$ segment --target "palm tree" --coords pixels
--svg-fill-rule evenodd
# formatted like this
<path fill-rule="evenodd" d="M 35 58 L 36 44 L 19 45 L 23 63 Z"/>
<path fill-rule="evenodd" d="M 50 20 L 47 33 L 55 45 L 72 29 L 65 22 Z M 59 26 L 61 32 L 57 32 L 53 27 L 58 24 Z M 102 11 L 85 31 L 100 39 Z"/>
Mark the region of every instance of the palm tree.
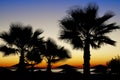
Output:
<path fill-rule="evenodd" d="M 34 66 L 40 63 L 43 59 L 42 55 L 39 49 L 40 48 L 34 48 L 29 51 L 27 53 L 25 57 L 25 61 L 30 67 L 31 65 L 31 70 L 33 73 L 34 69 Z"/>
<path fill-rule="evenodd" d="M 103 16 L 99 17 L 98 14 L 98 6 L 95 4 L 90 4 L 84 8 L 79 8 L 79 7 L 69 10 L 67 17 L 66 17 L 61 20 L 60 21 L 60 25 L 61 31 L 60 36 L 59 38 L 66 41 L 67 42 L 71 42 L 69 43 L 73 45 L 73 48 L 78 49 L 82 49 L 84 52 L 84 74 L 86 78 L 88 78 L 90 74 L 90 46 L 95 49 L 100 48 L 102 44 L 103 45 L 106 44 L 115 45 L 115 41 L 109 38 L 106 34 L 112 32 L 112 31 L 120 28 L 119 26 L 116 26 L 116 23 L 106 23 L 106 21 L 109 21 L 107 20 L 114 16 L 113 13 L 109 12 L 105 13 Z"/>
<path fill-rule="evenodd" d="M 4 32 L 0 34 L 0 38 L 5 41 L 6 44 L 5 45 L 1 45 L 0 50 L 0 51 L 4 52 L 5 57 L 6 56 L 12 54 L 19 54 L 20 56 L 19 60 L 18 71 L 22 71 L 26 70 L 25 67 L 25 56 L 26 52 L 30 50 L 35 46 L 42 42 L 42 38 L 37 37 L 42 33 L 42 30 L 36 30 L 33 34 L 32 27 L 30 26 L 24 26 L 21 24 L 11 24 L 10 27 L 9 32 Z"/>
<path fill-rule="evenodd" d="M 69 52 L 66 48 L 65 50 L 64 47 L 61 47 L 57 46 L 57 45 L 54 40 L 53 40 L 49 38 L 46 42 L 45 45 L 44 52 L 45 50 L 44 54 L 44 58 L 46 61 L 48 65 L 47 66 L 47 72 L 51 72 L 51 65 L 52 63 L 56 63 L 56 62 L 70 58 Z"/>

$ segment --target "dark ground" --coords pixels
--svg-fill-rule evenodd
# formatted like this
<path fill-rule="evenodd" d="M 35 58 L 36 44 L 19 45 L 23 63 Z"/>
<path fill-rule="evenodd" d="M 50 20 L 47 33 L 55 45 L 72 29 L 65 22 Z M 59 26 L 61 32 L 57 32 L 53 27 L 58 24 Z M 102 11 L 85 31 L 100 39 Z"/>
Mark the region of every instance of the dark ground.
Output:
<path fill-rule="evenodd" d="M 52 74 L 48 73 L 42 71 L 41 73 L 41 71 L 35 72 L 20 72 L 22 73 L 18 72 L 14 72 L 10 71 L 12 72 L 0 72 L 0 80 L 83 80 L 83 74 L 79 73 L 50 73 Z M 91 74 L 91 76 L 90 80 L 120 80 L 120 75 L 116 74 Z"/>

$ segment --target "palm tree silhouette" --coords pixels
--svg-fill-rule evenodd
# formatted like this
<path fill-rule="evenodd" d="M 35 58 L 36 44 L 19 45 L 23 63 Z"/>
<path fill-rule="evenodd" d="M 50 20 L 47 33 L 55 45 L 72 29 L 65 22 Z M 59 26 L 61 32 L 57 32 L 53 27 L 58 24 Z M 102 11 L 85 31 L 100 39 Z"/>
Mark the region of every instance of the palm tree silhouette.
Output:
<path fill-rule="evenodd" d="M 0 50 L 0 51 L 4 52 L 5 57 L 6 56 L 12 54 L 18 54 L 20 55 L 18 69 L 16 70 L 20 71 L 24 71 L 26 70 L 25 65 L 25 56 L 26 52 L 27 52 L 32 49 L 35 45 L 37 45 L 42 42 L 42 38 L 37 37 L 44 31 L 40 30 L 36 30 L 33 34 L 32 27 L 30 26 L 24 26 L 21 24 L 11 24 L 10 27 L 9 32 L 4 32 L 0 34 L 0 38 L 4 40 L 6 44 L 5 45 L 1 45 Z"/>
<path fill-rule="evenodd" d="M 109 38 L 106 34 L 112 32 L 114 30 L 119 29 L 119 26 L 116 26 L 116 23 L 106 23 L 107 20 L 114 16 L 113 13 L 109 12 L 105 13 L 103 16 L 99 17 L 98 14 L 98 6 L 95 4 L 90 4 L 88 5 L 84 8 L 80 8 L 78 7 L 74 9 L 69 10 L 67 17 L 66 17 L 61 20 L 60 21 L 60 25 L 61 31 L 60 36 L 59 38 L 66 41 L 66 42 L 70 42 L 70 44 L 72 44 L 74 49 L 80 49 L 84 50 L 84 72 L 85 78 L 89 78 L 90 74 L 90 46 L 95 49 L 99 48 L 102 46 L 100 45 L 106 44 L 115 45 L 115 41 Z"/>
<path fill-rule="evenodd" d="M 47 72 L 51 72 L 51 65 L 52 63 L 56 63 L 56 62 L 70 58 L 70 55 L 68 50 L 66 49 L 63 48 L 65 47 L 61 47 L 56 44 L 55 41 L 50 38 L 46 41 L 45 46 L 43 54 L 44 52 L 44 58 L 46 61 L 48 65 L 47 66 Z"/>
<path fill-rule="evenodd" d="M 38 64 L 43 60 L 42 55 L 39 49 L 38 48 L 34 48 L 28 52 L 25 57 L 25 62 L 29 65 L 31 66 L 31 70 L 33 73 L 34 69 L 34 66 Z"/>

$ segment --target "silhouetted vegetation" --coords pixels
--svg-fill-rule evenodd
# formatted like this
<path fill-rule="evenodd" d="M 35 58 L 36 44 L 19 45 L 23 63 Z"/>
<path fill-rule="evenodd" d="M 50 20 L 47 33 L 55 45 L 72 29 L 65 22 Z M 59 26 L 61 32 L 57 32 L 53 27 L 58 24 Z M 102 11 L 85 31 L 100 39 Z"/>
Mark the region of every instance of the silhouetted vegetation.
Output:
<path fill-rule="evenodd" d="M 40 63 L 40 61 L 41 63 L 43 59 L 42 54 L 37 46 L 36 48 L 34 48 L 26 54 L 25 61 L 28 65 L 29 63 L 29 66 L 32 66 L 28 69 L 31 69 L 32 73 L 34 71 L 35 67 L 34 66 Z"/>
<path fill-rule="evenodd" d="M 115 56 L 117 57 L 113 58 L 108 62 L 107 63 L 108 68 L 110 69 L 110 73 L 116 73 L 120 74 L 120 56 Z"/>
<path fill-rule="evenodd" d="M 38 30 L 34 32 L 32 31 L 32 27 L 30 26 L 24 26 L 21 24 L 12 24 L 11 23 L 10 28 L 8 32 L 3 32 L 0 34 L 0 38 L 4 40 L 6 44 L 5 45 L 1 45 L 0 47 L 0 51 L 1 51 L 3 52 L 5 56 L 7 56 L 11 54 L 18 54 L 20 55 L 18 69 L 16 70 L 21 71 L 26 71 L 25 62 L 25 55 L 26 53 L 37 45 L 43 42 L 42 38 L 37 37 L 43 32 L 42 30 Z"/>
<path fill-rule="evenodd" d="M 99 7 L 95 4 L 90 4 L 83 8 L 79 7 L 78 7 L 74 9 L 72 9 L 68 11 L 68 15 L 64 18 L 61 20 L 60 21 L 60 26 L 61 30 L 60 37 L 58 37 L 62 40 L 66 40 L 64 41 L 68 42 L 73 45 L 73 48 L 78 49 L 82 49 L 84 52 L 84 75 L 86 79 L 84 80 L 89 80 L 90 70 L 90 46 L 94 49 L 100 48 L 101 46 L 105 44 L 109 44 L 114 46 L 115 45 L 115 41 L 111 39 L 107 36 L 105 35 L 109 33 L 110 33 L 115 30 L 120 28 L 119 26 L 116 26 L 116 23 L 106 23 L 106 21 L 107 21 L 114 16 L 114 14 L 110 12 L 105 13 L 103 16 L 99 17 L 98 15 L 98 11 Z"/>
<path fill-rule="evenodd" d="M 43 53 L 44 57 L 44 58 L 48 65 L 47 68 L 47 72 L 51 72 L 51 67 L 52 69 L 51 64 L 54 63 L 55 63 L 59 61 L 67 59 L 71 57 L 69 52 L 66 48 L 65 50 L 64 47 L 61 47 L 56 44 L 55 41 L 49 38 L 46 42 L 45 45 L 44 49 L 43 50 L 44 55 Z"/>

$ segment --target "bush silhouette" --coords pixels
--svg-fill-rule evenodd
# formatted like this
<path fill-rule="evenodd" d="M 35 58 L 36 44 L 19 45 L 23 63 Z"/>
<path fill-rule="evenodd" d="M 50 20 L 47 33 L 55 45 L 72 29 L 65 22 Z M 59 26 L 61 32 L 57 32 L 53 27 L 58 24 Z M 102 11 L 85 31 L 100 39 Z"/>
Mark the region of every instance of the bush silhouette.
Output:
<path fill-rule="evenodd" d="M 117 57 L 113 58 L 108 62 L 107 63 L 108 68 L 112 69 L 111 70 L 111 73 L 119 73 L 120 75 L 120 56 L 115 56 Z"/>

